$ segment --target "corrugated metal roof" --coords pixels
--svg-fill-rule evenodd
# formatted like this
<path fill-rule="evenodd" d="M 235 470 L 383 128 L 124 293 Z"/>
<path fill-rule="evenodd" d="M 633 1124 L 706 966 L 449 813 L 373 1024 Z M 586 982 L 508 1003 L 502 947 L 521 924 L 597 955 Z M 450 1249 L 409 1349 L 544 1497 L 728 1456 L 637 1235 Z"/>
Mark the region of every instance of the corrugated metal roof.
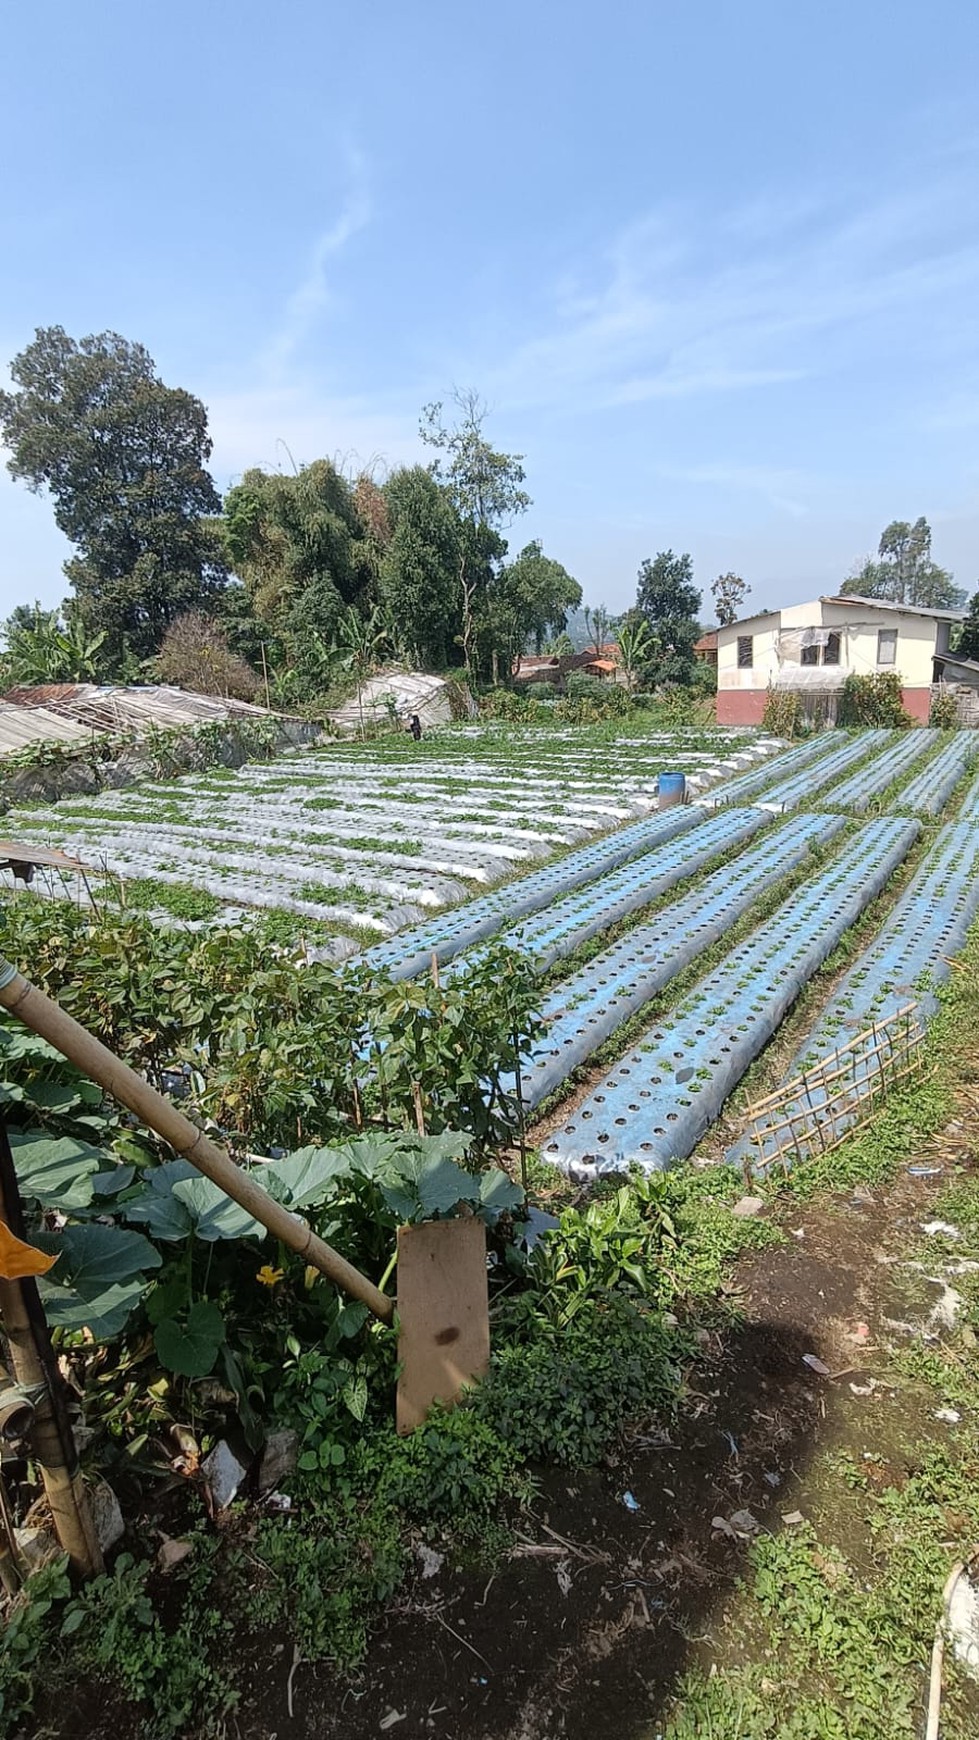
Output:
<path fill-rule="evenodd" d="M 92 733 L 82 725 L 70 719 L 64 718 L 45 708 L 29 708 L 10 705 L 0 700 L 0 755 L 9 754 L 32 746 L 41 741 L 88 743 Z"/>
<path fill-rule="evenodd" d="M 136 687 L 87 684 L 47 684 L 16 687 L 0 703 L 0 757 L 42 740 L 86 742 L 99 733 L 140 735 L 150 729 L 223 721 L 236 716 L 270 717 L 264 708 L 230 698 L 206 696 L 159 684 Z"/>
<path fill-rule="evenodd" d="M 858 605 L 886 611 L 923 616 L 953 622 L 963 621 L 967 613 L 963 610 L 953 610 L 914 605 L 883 599 L 854 594 L 822 595 L 819 602 L 845 606 Z"/>

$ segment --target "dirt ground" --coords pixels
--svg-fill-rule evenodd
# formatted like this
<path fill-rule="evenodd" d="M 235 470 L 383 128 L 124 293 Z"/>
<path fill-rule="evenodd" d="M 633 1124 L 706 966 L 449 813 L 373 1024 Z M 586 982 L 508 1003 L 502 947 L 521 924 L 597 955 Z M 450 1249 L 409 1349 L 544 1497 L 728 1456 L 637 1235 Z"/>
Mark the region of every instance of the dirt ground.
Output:
<path fill-rule="evenodd" d="M 230 1726 L 247 1740 L 360 1740 L 383 1733 L 465 1740 L 652 1740 L 681 1673 L 710 1646 L 712 1621 L 736 1582 L 748 1546 L 729 1519 L 746 1510 L 764 1529 L 779 1530 L 784 1514 L 806 1509 L 807 1471 L 815 1453 L 831 1444 L 859 1443 L 862 1455 L 890 1441 L 904 1402 L 884 1384 L 862 1395 L 877 1341 L 910 1306 L 897 1254 L 906 1250 L 943 1179 L 916 1179 L 903 1170 L 891 1185 L 873 1194 L 862 1188 L 838 1207 L 801 1209 L 788 1223 L 788 1243 L 745 1260 L 734 1280 L 740 1327 L 706 1340 L 671 1436 L 637 1437 L 614 1461 L 585 1477 L 548 1474 L 532 1517 L 519 1520 L 517 1550 L 492 1573 L 441 1566 L 425 1577 L 423 1567 L 376 1631 L 363 1671 L 354 1682 L 336 1680 L 328 1671 L 265 1656 Z M 808 1354 L 830 1369 L 826 1377 L 806 1363 Z"/>

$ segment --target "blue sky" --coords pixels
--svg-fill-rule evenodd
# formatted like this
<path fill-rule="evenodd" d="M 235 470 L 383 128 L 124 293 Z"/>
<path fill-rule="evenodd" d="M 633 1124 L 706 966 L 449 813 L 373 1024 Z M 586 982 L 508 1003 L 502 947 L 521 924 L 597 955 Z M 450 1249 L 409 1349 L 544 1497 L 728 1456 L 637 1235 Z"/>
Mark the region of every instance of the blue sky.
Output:
<path fill-rule="evenodd" d="M 935 554 L 970 591 L 979 583 L 979 11 L 965 0 L 823 0 L 605 4 L 374 0 L 372 7 L 217 0 L 37 0 L 5 9 L 4 173 L 0 215 L 0 365 L 29 343 L 35 326 L 60 323 L 75 337 L 111 327 L 149 347 L 165 380 L 198 393 L 210 408 L 215 478 L 223 488 L 250 465 L 285 466 L 324 454 L 383 465 L 422 457 L 416 426 L 422 403 L 472 385 L 488 400 L 495 443 L 524 454 L 534 507 L 509 533 L 513 549 L 534 535 L 582 581 L 587 599 L 621 609 L 633 599 L 638 562 L 662 547 L 692 552 L 698 584 L 731 567 L 750 580 L 753 607 L 796 601 L 836 586 L 893 517 L 931 519 Z M 66 550 L 49 503 L 0 476 L 0 615 L 25 598 L 60 599 Z"/>

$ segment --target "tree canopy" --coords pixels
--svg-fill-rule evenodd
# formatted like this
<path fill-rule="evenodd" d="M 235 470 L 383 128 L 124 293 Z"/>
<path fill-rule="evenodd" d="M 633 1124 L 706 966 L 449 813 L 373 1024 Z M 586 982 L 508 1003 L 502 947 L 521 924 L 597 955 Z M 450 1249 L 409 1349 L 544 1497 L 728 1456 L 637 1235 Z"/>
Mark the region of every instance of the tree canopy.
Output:
<path fill-rule="evenodd" d="M 710 590 L 714 598 L 716 618 L 720 626 L 728 626 L 738 619 L 744 601 L 751 589 L 742 577 L 729 571 L 720 575 L 712 582 Z"/>
<path fill-rule="evenodd" d="M 118 659 L 127 648 L 141 659 L 157 651 L 168 624 L 189 608 L 211 608 L 227 579 L 213 520 L 222 504 L 206 465 L 211 453 L 206 411 L 199 398 L 161 382 L 148 350 L 109 331 L 76 341 L 58 326 L 37 330 L 35 339 L 10 365 L 14 390 L 0 393 L 0 432 L 10 451 L 8 470 L 36 493 L 48 490 L 54 502 L 56 523 L 79 552 L 65 566 L 81 614 L 92 633 L 104 632 L 109 653 Z"/>
<path fill-rule="evenodd" d="M 434 455 L 429 465 L 398 467 L 385 481 L 365 471 L 352 479 L 325 457 L 287 473 L 252 468 L 220 499 L 206 466 L 212 452 L 205 407 L 193 394 L 164 385 L 146 348 L 109 331 L 75 342 L 59 326 L 42 330 L 11 366 L 13 389 L 0 394 L 0 434 L 10 448 L 9 470 L 35 491 L 49 491 L 58 524 L 77 549 L 65 568 L 75 593 L 60 612 L 28 613 L 8 626 L 20 668 L 54 679 L 76 669 L 131 677 L 163 653 L 156 670 L 182 671 L 187 682 L 247 689 L 252 678 L 232 661 L 271 667 L 279 698 L 291 704 L 330 687 L 361 622 L 374 650 L 440 669 L 461 661 L 475 678 L 507 674 L 524 647 L 560 634 L 582 598 L 577 581 L 535 541 L 508 562 L 505 528 L 529 507 L 522 456 L 494 448 L 486 433 L 487 409 L 475 392 L 457 392 L 447 418 L 440 402 L 424 408 L 420 433 Z"/>
<path fill-rule="evenodd" d="M 462 528 L 456 562 L 461 613 L 460 642 L 466 671 L 475 672 L 481 651 L 500 654 L 493 622 L 493 603 L 490 594 L 507 549 L 501 530 L 530 506 L 531 499 L 522 486 L 526 479 L 521 456 L 493 449 L 483 432 L 488 408 L 473 390 L 455 392 L 456 423 L 445 423 L 442 402 L 433 402 L 424 408 L 420 425 L 422 440 L 437 451 L 430 467 L 433 478 L 445 488 Z"/>
<path fill-rule="evenodd" d="M 287 630 L 299 610 L 309 626 L 310 608 L 321 631 L 330 635 L 345 606 L 355 601 L 370 577 L 370 560 L 352 486 L 328 459 L 320 459 L 290 475 L 252 469 L 226 494 L 224 536 L 228 560 L 248 591 L 256 613 L 275 629 Z"/>
<path fill-rule="evenodd" d="M 418 466 L 396 470 L 384 486 L 383 495 L 391 532 L 380 561 L 379 592 L 396 643 L 403 647 L 410 663 L 443 668 L 453 663 L 457 653 L 455 640 L 461 626 L 458 592 L 462 529 L 453 505 L 428 468 Z"/>
<path fill-rule="evenodd" d="M 956 649 L 959 656 L 979 661 L 979 591 L 975 591 L 968 603 L 968 612 L 962 625 Z"/>
<path fill-rule="evenodd" d="M 964 603 L 966 594 L 954 585 L 952 574 L 935 563 L 931 555 L 932 532 L 927 520 L 921 517 L 913 523 L 893 521 L 883 530 L 878 549 L 878 559 L 869 558 L 845 580 L 841 588 L 842 593 L 938 609 L 956 609 Z"/>
<path fill-rule="evenodd" d="M 654 560 L 644 559 L 639 569 L 636 611 L 648 626 L 653 643 L 653 649 L 643 669 L 644 680 L 654 683 L 670 682 L 689 683 L 692 679 L 695 662 L 692 648 L 701 633 L 697 613 L 701 601 L 700 594 L 693 582 L 692 560 L 689 554 L 678 555 L 670 550 L 658 553 Z"/>

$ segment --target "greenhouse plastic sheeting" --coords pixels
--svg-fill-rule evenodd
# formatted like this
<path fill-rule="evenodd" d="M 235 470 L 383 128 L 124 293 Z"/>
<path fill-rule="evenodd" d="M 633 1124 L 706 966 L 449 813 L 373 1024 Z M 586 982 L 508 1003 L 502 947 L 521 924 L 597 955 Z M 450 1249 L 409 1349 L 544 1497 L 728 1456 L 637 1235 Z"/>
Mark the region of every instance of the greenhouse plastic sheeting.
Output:
<path fill-rule="evenodd" d="M 804 815 L 786 823 L 742 855 L 709 875 L 700 886 L 668 907 L 652 921 L 638 927 L 561 984 L 540 1006 L 548 1031 L 525 1063 L 521 1086 L 524 1105 L 532 1109 L 555 1090 L 625 1022 L 744 916 L 760 897 L 806 860 L 816 845 L 830 842 L 847 826 L 843 816 Z"/>
<path fill-rule="evenodd" d="M 544 911 L 501 932 L 499 938 L 512 948 L 532 956 L 540 971 L 567 955 L 594 936 L 609 929 L 634 912 L 642 909 L 724 853 L 733 854 L 762 828 L 770 825 L 772 818 L 753 808 L 722 811 L 696 830 L 645 854 L 547 907 Z M 451 966 L 446 977 L 467 971 L 475 959 L 469 952 Z"/>
<path fill-rule="evenodd" d="M 919 835 L 919 824 L 890 816 L 862 826 L 828 867 L 807 886 L 795 892 L 724 965 L 706 978 L 678 1008 L 647 1034 L 641 1047 L 619 1062 L 571 1119 L 542 1146 L 543 1158 L 578 1176 L 621 1170 L 634 1162 L 649 1170 L 662 1169 L 691 1152 L 751 1062 L 776 1031 L 792 1002 L 868 904 L 878 896 Z"/>
<path fill-rule="evenodd" d="M 881 930 L 835 991 L 830 1008 L 824 1013 L 785 1072 L 786 1082 L 796 1079 L 803 1070 L 811 1070 L 872 1025 L 886 1022 L 913 1001 L 925 1022 L 936 1011 L 938 986 L 950 975 L 948 959 L 963 947 L 968 930 L 979 911 L 979 824 L 961 821 L 944 827 Z M 827 1096 L 815 1082 L 809 1091 L 805 1108 L 787 1099 L 781 1113 L 791 1112 L 799 1157 L 819 1150 L 818 1121 Z M 727 1159 L 740 1165 L 750 1161 L 763 1170 L 775 1149 L 774 1139 L 761 1128 L 756 1143 L 744 1138 L 728 1150 Z M 866 1073 L 867 1059 L 854 1062 L 856 1082 Z"/>
<path fill-rule="evenodd" d="M 861 767 L 838 787 L 825 795 L 823 802 L 833 807 L 862 813 L 902 775 L 936 747 L 940 733 L 929 727 L 908 732 L 882 754 L 865 766 Z"/>
<path fill-rule="evenodd" d="M 895 810 L 927 815 L 937 815 L 945 806 L 965 772 L 979 752 L 979 737 L 974 731 L 962 730 L 954 733 L 951 739 L 925 768 L 908 785 L 891 806 Z"/>
<path fill-rule="evenodd" d="M 389 942 L 371 947 L 361 958 L 368 966 L 386 970 L 396 982 L 414 976 L 429 969 L 433 954 L 441 964 L 452 959 L 462 950 L 496 932 L 507 922 L 538 911 L 560 897 L 697 825 L 705 825 L 705 813 L 697 807 L 678 807 L 630 825 L 436 919 L 403 932 Z"/>

